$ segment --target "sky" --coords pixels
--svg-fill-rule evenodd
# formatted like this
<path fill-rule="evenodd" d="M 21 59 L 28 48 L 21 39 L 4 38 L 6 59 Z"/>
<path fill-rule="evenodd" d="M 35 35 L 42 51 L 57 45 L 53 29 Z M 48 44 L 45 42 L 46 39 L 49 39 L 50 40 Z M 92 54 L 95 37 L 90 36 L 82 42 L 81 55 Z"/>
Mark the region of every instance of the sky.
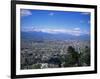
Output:
<path fill-rule="evenodd" d="M 55 34 L 62 33 L 70 34 L 72 35 L 79 36 L 85 34 L 90 34 L 90 13 L 88 12 L 77 12 L 61 11 L 45 10 L 41 10 L 25 9 L 21 9 L 20 12 L 21 29 L 21 31 L 28 32 L 36 31 L 37 32 L 41 32 L 39 31 L 43 32 Z"/>

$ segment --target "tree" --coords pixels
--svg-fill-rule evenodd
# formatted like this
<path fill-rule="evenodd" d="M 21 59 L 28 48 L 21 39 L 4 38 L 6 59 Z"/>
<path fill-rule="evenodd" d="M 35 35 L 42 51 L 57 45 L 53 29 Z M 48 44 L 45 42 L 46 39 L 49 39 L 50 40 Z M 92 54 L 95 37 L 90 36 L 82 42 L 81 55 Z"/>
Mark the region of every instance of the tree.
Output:
<path fill-rule="evenodd" d="M 86 45 L 84 52 L 84 59 L 83 59 L 87 66 L 91 65 L 90 64 L 90 48 L 87 46 Z"/>
<path fill-rule="evenodd" d="M 78 52 L 76 52 L 74 48 L 71 46 L 69 46 L 67 51 L 68 51 L 67 55 L 66 56 L 65 62 L 65 66 L 71 66 L 69 67 L 79 65 L 79 56 Z"/>
<path fill-rule="evenodd" d="M 90 66 L 90 48 L 87 46 L 86 45 L 84 49 L 81 53 L 80 56 L 80 60 L 81 66 Z"/>

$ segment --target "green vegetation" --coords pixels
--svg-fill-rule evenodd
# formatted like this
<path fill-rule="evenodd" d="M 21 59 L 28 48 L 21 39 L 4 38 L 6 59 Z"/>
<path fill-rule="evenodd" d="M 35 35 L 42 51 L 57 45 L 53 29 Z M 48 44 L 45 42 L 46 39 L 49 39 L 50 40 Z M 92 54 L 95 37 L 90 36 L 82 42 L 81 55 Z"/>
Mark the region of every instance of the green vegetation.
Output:
<path fill-rule="evenodd" d="M 83 51 L 82 53 L 81 51 L 80 58 L 80 64 L 81 66 L 84 65 L 90 66 L 90 48 L 87 46 L 86 46 Z"/>
<path fill-rule="evenodd" d="M 64 66 L 67 67 L 69 67 L 74 66 L 79 64 L 79 56 L 78 52 L 76 52 L 74 48 L 71 46 L 69 46 L 68 49 L 68 54 L 67 54 Z"/>

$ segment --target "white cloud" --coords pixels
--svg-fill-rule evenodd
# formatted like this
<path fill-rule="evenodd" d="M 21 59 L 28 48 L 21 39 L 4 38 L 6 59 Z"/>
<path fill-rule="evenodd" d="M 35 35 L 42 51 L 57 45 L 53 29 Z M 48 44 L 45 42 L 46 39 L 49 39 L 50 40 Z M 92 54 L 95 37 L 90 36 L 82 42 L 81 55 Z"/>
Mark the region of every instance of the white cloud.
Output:
<path fill-rule="evenodd" d="M 55 14 L 52 12 L 48 14 L 51 16 L 53 16 Z"/>
<path fill-rule="evenodd" d="M 83 34 L 88 34 L 90 33 L 84 30 L 81 30 L 80 28 L 66 29 L 37 29 L 33 27 L 25 27 L 21 29 L 23 30 L 21 31 L 29 32 L 29 31 L 33 32 L 31 31 L 35 32 L 33 31 L 38 32 L 43 32 L 53 34 L 60 34 L 58 33 L 68 34 L 76 36 L 85 35 Z"/>
<path fill-rule="evenodd" d="M 80 30 L 80 28 L 74 28 L 74 30 Z"/>
<path fill-rule="evenodd" d="M 23 9 L 21 9 L 21 16 L 27 16 L 32 15 L 31 11 Z"/>
<path fill-rule="evenodd" d="M 81 20 L 80 23 L 83 23 L 81 24 L 86 23 L 90 24 L 90 20 L 86 21 Z"/>
<path fill-rule="evenodd" d="M 21 27 L 21 31 L 26 32 L 33 31 L 34 27 Z"/>
<path fill-rule="evenodd" d="M 85 15 L 89 15 L 91 13 L 87 12 L 82 12 L 81 14 Z"/>

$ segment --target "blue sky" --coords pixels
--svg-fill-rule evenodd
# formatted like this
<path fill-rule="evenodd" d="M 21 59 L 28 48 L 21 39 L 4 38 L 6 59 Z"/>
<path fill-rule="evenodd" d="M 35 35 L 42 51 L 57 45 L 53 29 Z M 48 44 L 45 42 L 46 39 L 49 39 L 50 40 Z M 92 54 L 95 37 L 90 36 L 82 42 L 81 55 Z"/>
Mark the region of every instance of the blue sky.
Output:
<path fill-rule="evenodd" d="M 90 32 L 90 13 L 86 12 L 76 12 L 60 11 L 44 10 L 38 10 L 26 9 L 22 9 L 20 10 L 21 16 L 20 15 L 21 23 L 21 31 L 29 32 L 30 31 L 38 31 L 50 33 L 54 34 L 61 33 L 67 33 L 69 34 L 78 36 L 84 34 L 89 34 Z"/>

